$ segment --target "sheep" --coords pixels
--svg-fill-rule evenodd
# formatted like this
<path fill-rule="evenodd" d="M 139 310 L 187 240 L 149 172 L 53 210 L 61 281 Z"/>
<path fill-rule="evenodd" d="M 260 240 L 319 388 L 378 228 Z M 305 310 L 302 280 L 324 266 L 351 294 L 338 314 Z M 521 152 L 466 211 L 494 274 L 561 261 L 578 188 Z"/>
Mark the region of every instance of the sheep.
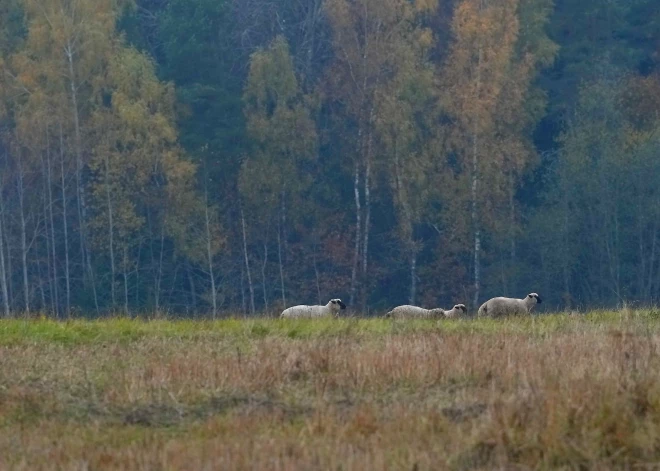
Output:
<path fill-rule="evenodd" d="M 448 318 L 460 317 L 461 316 L 466 313 L 467 313 L 467 309 L 465 305 L 463 304 L 457 304 L 450 310 L 445 310 L 444 312 L 444 316 Z"/>
<path fill-rule="evenodd" d="M 429 309 L 425 309 L 417 306 L 407 305 L 398 306 L 387 313 L 385 317 L 397 319 L 433 319 L 447 317 L 456 317 L 467 310 L 465 306 L 461 304 L 457 304 L 450 310 L 445 310 L 441 308 Z"/>
<path fill-rule="evenodd" d="M 482 304 L 478 311 L 478 317 L 499 317 L 509 315 L 529 314 L 533 310 L 537 303 L 543 302 L 537 293 L 531 293 L 522 299 L 518 299 L 502 297 L 493 298 Z"/>
<path fill-rule="evenodd" d="M 340 310 L 346 309 L 346 305 L 339 299 L 331 299 L 325 306 L 317 305 L 298 305 L 286 309 L 281 313 L 280 318 L 317 318 L 329 316 L 336 316 Z"/>

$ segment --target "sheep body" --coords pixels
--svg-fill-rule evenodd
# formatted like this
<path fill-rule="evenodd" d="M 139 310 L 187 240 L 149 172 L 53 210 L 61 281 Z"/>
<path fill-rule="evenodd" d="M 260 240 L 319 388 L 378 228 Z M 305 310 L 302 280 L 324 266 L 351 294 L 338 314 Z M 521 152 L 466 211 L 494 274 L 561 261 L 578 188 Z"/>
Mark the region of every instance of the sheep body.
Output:
<path fill-rule="evenodd" d="M 525 298 L 521 299 L 502 297 L 496 297 L 489 300 L 482 304 L 478 311 L 478 317 L 500 317 L 510 315 L 522 315 L 531 313 L 537 303 L 543 302 L 537 293 L 530 293 Z"/>
<path fill-rule="evenodd" d="M 325 306 L 317 305 L 300 305 L 289 307 L 282 312 L 280 316 L 282 318 L 317 318 L 333 316 L 337 315 L 338 312 L 346 308 L 346 306 L 340 299 L 336 298 L 329 301 Z"/>
<path fill-rule="evenodd" d="M 457 304 L 450 310 L 445 310 L 441 308 L 429 309 L 425 309 L 417 306 L 407 305 L 398 306 L 387 313 L 385 317 L 397 319 L 432 319 L 448 317 L 457 317 L 467 310 L 463 304 Z"/>

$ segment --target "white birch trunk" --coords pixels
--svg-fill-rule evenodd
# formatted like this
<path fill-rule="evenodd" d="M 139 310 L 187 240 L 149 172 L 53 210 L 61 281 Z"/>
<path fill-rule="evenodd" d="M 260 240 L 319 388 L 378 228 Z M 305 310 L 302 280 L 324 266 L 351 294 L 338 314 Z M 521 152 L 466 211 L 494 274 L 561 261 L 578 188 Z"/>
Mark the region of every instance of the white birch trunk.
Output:
<path fill-rule="evenodd" d="M 471 191 L 472 205 L 471 216 L 474 233 L 474 291 L 473 306 L 479 306 L 481 276 L 480 271 L 480 260 L 481 242 L 480 223 L 478 211 L 479 171 L 479 146 L 478 134 L 479 130 L 478 123 L 478 118 L 474 115 L 474 126 L 472 140 L 473 147 L 472 152 L 473 161 L 472 162 L 472 180 Z M 476 94 L 475 100 L 479 99 L 481 84 L 481 77 L 482 49 L 479 45 L 478 56 Z"/>
<path fill-rule="evenodd" d="M 355 235 L 355 240 L 353 262 L 351 278 L 350 305 L 354 304 L 357 287 L 357 276 L 360 250 L 361 234 L 361 207 L 359 183 L 359 165 L 356 161 L 354 172 L 354 192 L 356 212 Z"/>
<path fill-rule="evenodd" d="M 115 268 L 114 243 L 113 209 L 111 195 L 109 178 L 110 180 L 108 157 L 106 153 L 104 160 L 105 168 L 105 185 L 108 213 L 109 235 L 109 251 L 111 270 L 111 295 L 112 309 L 114 309 L 116 305 L 115 284 L 116 269 Z"/>
<path fill-rule="evenodd" d="M 54 217 L 54 211 L 53 207 L 54 203 L 52 189 L 52 164 L 50 150 L 50 142 L 47 133 L 47 150 L 46 171 L 47 185 L 48 207 L 48 215 L 52 252 L 53 292 L 54 296 L 55 314 L 59 317 L 60 306 L 59 295 L 59 287 L 57 265 L 57 258 Z"/>
<path fill-rule="evenodd" d="M 27 224 L 25 216 L 24 199 L 24 190 L 23 183 L 24 175 L 21 152 L 19 151 L 17 155 L 18 173 L 18 196 L 19 200 L 20 226 L 21 254 L 22 271 L 23 279 L 24 309 L 26 314 L 30 314 L 30 302 L 29 285 L 27 259 L 27 254 L 28 250 L 26 236 L 26 226 Z"/>
<path fill-rule="evenodd" d="M 3 217 L 0 217 L 0 287 L 2 291 L 4 317 L 8 318 L 10 315 L 9 298 L 7 280 L 7 272 L 5 263 L 4 242 L 4 236 Z M 0 195 L 0 215 L 4 217 L 4 208 L 2 204 L 2 199 Z M 3 189 L 0 187 L 0 194 Z"/>
<path fill-rule="evenodd" d="M 208 207 L 208 192 L 205 188 L 205 216 L 207 245 L 207 260 L 211 285 L 212 305 L 212 316 L 215 321 L 217 314 L 217 297 L 213 265 L 213 255 L 211 241 L 212 243 L 212 236 L 210 226 L 210 219 Z"/>
<path fill-rule="evenodd" d="M 254 288 L 252 281 L 250 269 L 249 265 L 249 261 L 247 249 L 247 243 L 246 228 L 244 214 L 242 208 L 240 209 L 241 217 L 242 232 L 243 240 L 243 244 L 244 258 L 247 277 L 250 296 L 250 313 L 253 314 L 255 313 Z"/>
<path fill-rule="evenodd" d="M 70 295 L 71 293 L 70 272 L 69 244 L 68 231 L 67 206 L 66 189 L 64 167 L 64 148 L 62 127 L 60 122 L 60 159 L 61 181 L 62 209 L 62 214 L 64 237 L 65 259 L 65 273 L 66 295 L 66 312 L 67 318 L 70 314 Z"/>

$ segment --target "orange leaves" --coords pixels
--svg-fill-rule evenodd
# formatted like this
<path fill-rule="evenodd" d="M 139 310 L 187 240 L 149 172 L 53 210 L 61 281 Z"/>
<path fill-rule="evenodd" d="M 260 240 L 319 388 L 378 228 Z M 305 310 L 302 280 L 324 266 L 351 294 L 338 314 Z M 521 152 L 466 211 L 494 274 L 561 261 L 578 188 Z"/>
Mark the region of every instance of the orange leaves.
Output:
<path fill-rule="evenodd" d="M 415 0 L 415 8 L 417 12 L 433 12 L 437 10 L 438 4 L 438 0 Z"/>
<path fill-rule="evenodd" d="M 627 86 L 623 95 L 624 104 L 623 108 L 628 114 L 630 119 L 635 122 L 638 126 L 646 128 L 655 128 L 660 118 L 660 76 L 656 74 L 648 77 L 635 76 L 627 80 Z"/>

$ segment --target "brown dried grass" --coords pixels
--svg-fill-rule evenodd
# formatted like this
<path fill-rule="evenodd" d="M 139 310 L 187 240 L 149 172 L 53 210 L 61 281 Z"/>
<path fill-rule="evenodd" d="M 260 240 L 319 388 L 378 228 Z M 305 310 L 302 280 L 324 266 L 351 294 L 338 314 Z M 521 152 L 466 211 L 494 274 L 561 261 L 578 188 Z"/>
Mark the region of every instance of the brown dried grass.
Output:
<path fill-rule="evenodd" d="M 472 328 L 445 329 L 429 322 L 429 329 L 396 330 L 376 335 L 351 334 L 298 338 L 276 334 L 239 341 L 233 337 L 177 337 L 150 336 L 127 342 L 62 344 L 55 342 L 25 342 L 0 346 L 0 469 L 256 469 L 263 470 L 320 469 L 366 470 L 408 469 L 654 469 L 660 459 L 660 333 L 653 321 L 637 322 L 635 315 L 602 321 L 563 316 L 557 322 L 570 328 L 513 330 L 511 326 L 475 333 Z"/>

